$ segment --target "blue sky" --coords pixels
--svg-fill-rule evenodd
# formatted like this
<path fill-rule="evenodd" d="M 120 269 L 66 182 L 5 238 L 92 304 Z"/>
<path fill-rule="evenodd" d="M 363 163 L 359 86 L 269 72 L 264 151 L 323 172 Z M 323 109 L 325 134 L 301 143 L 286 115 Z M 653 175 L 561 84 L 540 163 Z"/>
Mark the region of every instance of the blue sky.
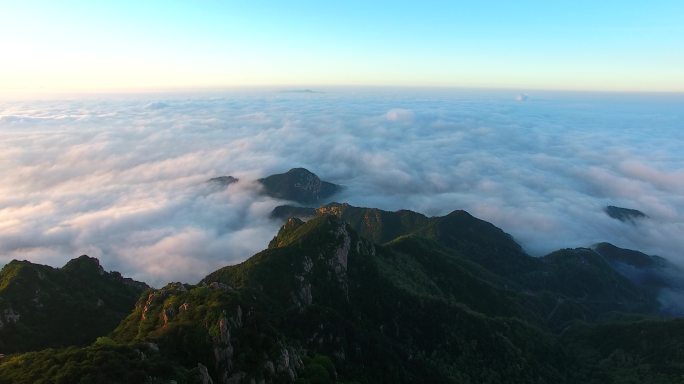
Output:
<path fill-rule="evenodd" d="M 272 86 L 374 85 L 479 87 L 525 89 L 569 89 L 657 91 L 684 91 L 684 1 L 516 1 L 423 1 L 419 2 L 375 1 L 122 1 L 110 2 L 80 1 L 0 1 L 0 92 L 53 92 L 174 89 L 255 85 Z"/>

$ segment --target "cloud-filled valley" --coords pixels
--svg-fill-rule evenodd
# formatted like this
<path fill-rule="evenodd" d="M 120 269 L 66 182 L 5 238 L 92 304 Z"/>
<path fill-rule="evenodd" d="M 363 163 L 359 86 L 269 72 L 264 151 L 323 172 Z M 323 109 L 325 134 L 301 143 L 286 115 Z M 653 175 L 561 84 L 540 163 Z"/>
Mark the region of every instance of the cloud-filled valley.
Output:
<path fill-rule="evenodd" d="M 280 225 L 267 217 L 272 209 L 283 202 L 259 194 L 259 184 L 250 181 L 301 166 L 347 188 L 332 200 L 393 210 L 405 208 L 436 216 L 461 208 L 506 230 L 532 255 L 539 256 L 559 248 L 585 246 L 601 241 L 662 256 L 684 265 L 684 153 L 684 115 L 681 95 L 630 95 L 532 92 L 526 101 L 517 101 L 515 92 L 376 89 L 372 90 L 331 89 L 318 93 L 289 93 L 265 91 L 238 91 L 219 94 L 88 98 L 50 101 L 0 101 L 0 263 L 19 258 L 57 266 L 82 253 L 100 258 L 105 267 L 158 286 L 170 281 L 194 282 L 218 267 L 239 262 L 265 247 Z M 639 209 L 650 216 L 636 225 L 611 219 L 602 210 L 607 204 Z M 205 182 L 210 178 L 224 175 L 241 178 L 225 190 Z"/>

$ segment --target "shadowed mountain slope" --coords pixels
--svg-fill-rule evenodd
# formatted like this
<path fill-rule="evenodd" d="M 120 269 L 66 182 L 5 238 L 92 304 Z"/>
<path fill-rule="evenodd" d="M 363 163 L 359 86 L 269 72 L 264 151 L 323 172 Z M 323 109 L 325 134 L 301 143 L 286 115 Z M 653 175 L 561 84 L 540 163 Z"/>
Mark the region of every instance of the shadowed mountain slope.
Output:
<path fill-rule="evenodd" d="M 340 191 L 342 187 L 338 185 L 322 180 L 315 174 L 303 168 L 294 168 L 282 174 L 276 174 L 257 180 L 263 185 L 265 194 L 273 197 L 293 201 L 304 204 L 314 203 L 318 203 Z"/>
<path fill-rule="evenodd" d="M 649 218 L 646 214 L 638 210 L 634 209 L 620 207 L 609 205 L 604 208 L 604 212 L 610 217 L 623 222 L 627 222 L 635 224 L 639 219 Z"/>
<path fill-rule="evenodd" d="M 539 259 L 528 256 L 512 237 L 495 226 L 460 210 L 441 217 L 429 217 L 410 211 L 390 212 L 335 203 L 313 210 L 308 221 L 289 217 L 267 248 L 243 262 L 211 272 L 198 285 L 172 283 L 160 289 L 146 291 L 115 330 L 89 347 L 51 350 L 7 357 L 0 361 L 0 383 L 27 383 L 41 380 L 75 382 L 88 377 L 107 382 L 139 381 L 193 383 L 468 383 L 625 383 L 637 376 L 640 382 L 671 382 L 680 375 L 684 359 L 677 351 L 684 341 L 680 320 L 655 320 L 648 316 L 659 315 L 658 292 L 664 287 L 673 290 L 674 285 L 643 284 L 617 267 L 624 265 L 650 271 L 668 265 L 663 259 L 603 244 L 590 248 L 562 249 Z M 89 264 L 65 266 L 64 270 L 98 270 Z M 630 333 L 640 332 L 632 342 Z M 74 369 L 60 368 L 71 363 Z"/>
<path fill-rule="evenodd" d="M 322 180 L 315 174 L 304 168 L 293 168 L 284 173 L 271 175 L 257 180 L 258 183 L 262 185 L 264 194 L 278 199 L 289 200 L 301 204 L 320 204 L 330 197 L 342 190 L 342 186 Z M 207 182 L 215 186 L 225 188 L 232 184 L 236 183 L 240 180 L 232 176 L 220 176 L 209 179 Z"/>
<path fill-rule="evenodd" d="M 54 268 L 25 261 L 11 261 L 0 272 L 0 352 L 4 353 L 33 350 L 48 347 L 85 344 L 94 341 L 96 337 L 109 333 L 132 309 L 139 295 L 148 287 L 144 284 L 123 277 L 117 272 L 104 272 L 97 259 L 84 256 L 69 261 L 63 268 Z"/>
<path fill-rule="evenodd" d="M 292 219 L 285 224 L 268 248 L 241 264 L 223 268 L 209 275 L 197 286 L 173 284 L 140 299 L 136 309 L 112 335 L 121 342 L 153 341 L 163 350 L 184 351 L 174 358 L 192 364 L 194 359 L 209 367 L 214 379 L 224 383 L 237 378 L 273 381 L 307 377 L 306 362 L 317 356 L 325 356 L 333 362 L 335 375 L 341 380 L 353 379 L 368 382 L 458 382 L 464 380 L 481 381 L 493 374 L 509 382 L 528 382 L 536 377 L 563 381 L 563 352 L 546 332 L 519 319 L 527 316 L 516 295 L 498 288 L 461 267 L 462 260 L 449 260 L 450 256 L 438 253 L 428 254 L 422 261 L 363 239 L 347 224 L 332 215 L 323 215 L 308 222 Z M 434 268 L 446 271 L 434 279 Z"/>

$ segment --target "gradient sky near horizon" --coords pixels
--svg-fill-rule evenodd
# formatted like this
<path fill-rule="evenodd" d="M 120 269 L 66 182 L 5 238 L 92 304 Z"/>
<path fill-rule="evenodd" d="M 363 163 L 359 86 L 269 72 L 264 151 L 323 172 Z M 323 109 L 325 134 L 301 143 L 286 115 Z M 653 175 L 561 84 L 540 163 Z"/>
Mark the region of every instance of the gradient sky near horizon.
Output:
<path fill-rule="evenodd" d="M 546 1 L 386 1 L 112 1 L 0 1 L 0 94 L 9 93 L 128 91 L 240 86 L 347 85 L 486 87 L 490 88 L 658 91 L 684 92 L 684 4 L 681 0 L 629 1 L 586 1 L 558 2 Z"/>

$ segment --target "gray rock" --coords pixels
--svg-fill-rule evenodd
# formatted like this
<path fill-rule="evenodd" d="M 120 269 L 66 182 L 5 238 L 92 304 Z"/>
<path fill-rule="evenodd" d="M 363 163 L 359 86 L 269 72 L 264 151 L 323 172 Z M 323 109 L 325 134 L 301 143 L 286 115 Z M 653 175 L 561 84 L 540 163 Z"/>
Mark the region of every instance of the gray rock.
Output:
<path fill-rule="evenodd" d="M 209 374 L 208 371 L 207 367 L 200 363 L 198 363 L 198 368 L 200 375 L 200 379 L 202 383 L 203 384 L 214 384 L 212 379 Z"/>

